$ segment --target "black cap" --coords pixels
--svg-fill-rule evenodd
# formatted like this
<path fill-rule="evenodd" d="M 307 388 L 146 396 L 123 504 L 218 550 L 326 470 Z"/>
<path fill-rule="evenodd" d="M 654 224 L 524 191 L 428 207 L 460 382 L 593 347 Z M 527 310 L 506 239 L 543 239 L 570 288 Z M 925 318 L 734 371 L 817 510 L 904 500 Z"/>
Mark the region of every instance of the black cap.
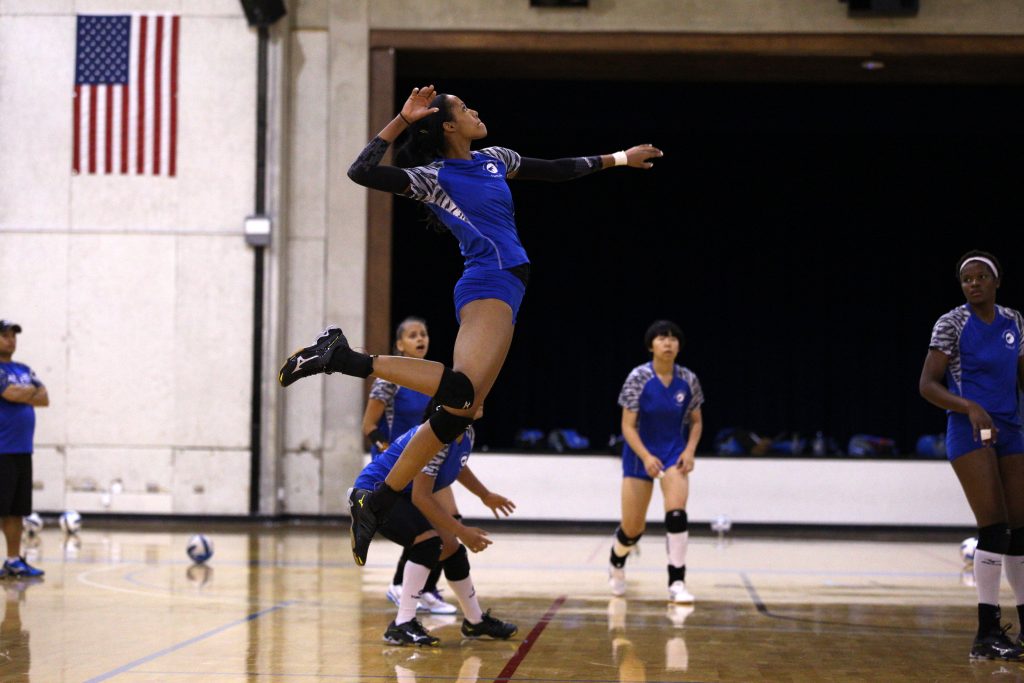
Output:
<path fill-rule="evenodd" d="M 12 330 L 16 333 L 21 333 L 22 329 L 20 325 L 9 320 L 5 319 L 0 319 L 0 332 L 4 332 L 8 330 Z"/>

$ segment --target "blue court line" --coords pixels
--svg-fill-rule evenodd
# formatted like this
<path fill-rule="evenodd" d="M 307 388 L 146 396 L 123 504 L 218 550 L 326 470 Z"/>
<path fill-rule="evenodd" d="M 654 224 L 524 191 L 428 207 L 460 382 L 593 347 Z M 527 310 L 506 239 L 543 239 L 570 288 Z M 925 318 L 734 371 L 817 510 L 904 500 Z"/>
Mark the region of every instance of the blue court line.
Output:
<path fill-rule="evenodd" d="M 85 683 L 98 683 L 106 680 L 170 653 L 186 647 L 211 637 L 231 628 L 248 622 L 291 605 L 294 601 L 285 601 L 274 606 L 249 615 L 241 619 L 229 623 L 197 636 L 131 662 L 93 678 L 88 679 Z"/>

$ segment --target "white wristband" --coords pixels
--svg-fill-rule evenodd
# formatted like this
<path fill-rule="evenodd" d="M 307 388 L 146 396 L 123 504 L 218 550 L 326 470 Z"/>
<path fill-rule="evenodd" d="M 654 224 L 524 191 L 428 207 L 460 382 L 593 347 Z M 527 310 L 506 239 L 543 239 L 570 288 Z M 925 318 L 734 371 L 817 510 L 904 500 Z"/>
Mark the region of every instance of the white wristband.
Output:
<path fill-rule="evenodd" d="M 618 151 L 613 154 L 614 162 L 614 166 L 623 166 L 628 164 L 628 159 L 625 151 Z"/>

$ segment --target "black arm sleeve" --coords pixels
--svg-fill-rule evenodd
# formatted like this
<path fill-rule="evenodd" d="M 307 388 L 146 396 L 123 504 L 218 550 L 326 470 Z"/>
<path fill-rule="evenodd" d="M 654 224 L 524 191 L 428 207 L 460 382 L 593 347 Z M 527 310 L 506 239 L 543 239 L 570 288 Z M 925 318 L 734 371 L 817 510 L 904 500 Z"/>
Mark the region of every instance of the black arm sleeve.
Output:
<path fill-rule="evenodd" d="M 409 176 L 400 168 L 389 166 L 379 166 L 380 162 L 390 144 L 379 137 L 374 137 L 361 152 L 348 170 L 348 177 L 356 183 L 369 188 L 399 194 L 406 194 L 410 184 Z"/>
<path fill-rule="evenodd" d="M 525 157 L 521 157 L 521 163 L 514 177 L 515 179 L 538 180 L 554 182 L 560 182 L 575 179 L 603 169 L 600 155 L 587 157 L 564 158 L 553 160 L 547 160 Z"/>

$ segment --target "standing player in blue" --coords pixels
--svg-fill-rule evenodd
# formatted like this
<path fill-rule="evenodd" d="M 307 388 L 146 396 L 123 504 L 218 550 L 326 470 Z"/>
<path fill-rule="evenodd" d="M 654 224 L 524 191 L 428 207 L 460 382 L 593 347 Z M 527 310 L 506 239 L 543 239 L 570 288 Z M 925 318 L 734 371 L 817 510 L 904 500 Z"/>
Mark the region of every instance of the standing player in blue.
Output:
<path fill-rule="evenodd" d="M 363 418 L 363 431 L 370 442 L 370 455 L 373 460 L 390 445 L 391 435 L 398 436 L 419 425 L 431 397 L 378 378 L 373 383 Z M 429 336 L 425 320 L 418 317 L 407 317 L 398 326 L 395 336 L 395 350 L 397 355 L 424 359 L 429 349 Z M 457 608 L 443 600 L 437 585 L 441 570 L 438 566 L 433 569 L 419 598 L 420 609 L 436 614 L 454 614 Z M 386 595 L 393 603 L 398 604 L 408 552 L 403 552 Z M 460 518 L 453 493 L 449 487 L 437 492 L 448 513 Z"/>
<path fill-rule="evenodd" d="M 376 489 L 352 519 L 353 556 L 357 564 L 364 565 L 370 540 L 402 490 L 440 448 L 466 430 L 477 407 L 484 401 L 499 373 L 511 343 L 516 318 L 528 281 L 529 260 L 518 236 L 508 179 L 559 181 L 575 179 L 614 166 L 651 169 L 650 159 L 663 155 L 652 145 L 641 145 L 608 155 L 547 160 L 524 157 L 509 149 L 495 146 L 473 152 L 471 145 L 489 133 L 477 112 L 455 95 L 435 94 L 433 86 L 413 89 L 401 111 L 362 151 L 347 173 L 353 181 L 370 188 L 398 194 L 427 204 L 434 220 L 458 238 L 466 266 L 454 292 L 456 316 L 460 324 L 453 355 L 453 368 L 420 359 L 360 354 L 351 349 L 339 327 L 327 327 L 313 344 L 288 357 L 278 376 L 284 387 L 303 377 L 327 371 L 365 378 L 372 375 L 435 397 L 440 407 L 417 433 L 382 485 Z M 411 162 L 409 169 L 379 165 L 390 145 L 408 129 L 404 153 Z"/>
<path fill-rule="evenodd" d="M 686 556 L 688 541 L 688 520 L 685 508 L 689 491 L 689 474 L 694 468 L 696 449 L 702 433 L 702 406 L 704 398 L 700 383 L 692 371 L 675 363 L 683 342 L 682 332 L 675 323 L 660 319 L 650 326 L 645 335 L 645 344 L 652 355 L 652 360 L 633 369 L 623 385 L 618 401 L 623 410 L 621 425 L 625 443 L 623 448 L 622 521 L 616 532 L 610 556 L 609 583 L 613 595 L 622 596 L 626 589 L 624 566 L 628 555 L 643 534 L 655 478 L 660 481 L 665 504 L 666 543 L 668 558 L 669 601 L 675 603 L 693 603 L 695 598 L 685 587 Z"/>
<path fill-rule="evenodd" d="M 1018 311 L 995 304 L 1003 271 L 995 255 L 980 251 L 970 251 L 957 262 L 956 275 L 967 302 L 940 317 L 934 327 L 919 386 L 922 397 L 948 412 L 946 451 L 978 524 L 978 543 L 973 565 L 978 598 L 978 630 L 969 656 L 973 659 L 1024 660 L 1024 642 L 1010 640 L 1001 626 L 998 599 L 1001 570 L 1005 564 L 1006 576 L 1016 598 L 1018 615 L 1024 624 L 1024 445 L 1018 391 L 1024 383 L 1024 319 Z"/>
<path fill-rule="evenodd" d="M 0 571 L 0 576 L 27 577 L 43 576 L 44 572 L 28 564 L 21 555 L 22 518 L 32 513 L 32 459 L 35 422 L 34 408 L 50 405 L 47 389 L 29 367 L 11 359 L 17 347 L 16 335 L 22 332 L 22 326 L 0 318 L 0 516 L 3 520 L 3 529 L 8 553 Z"/>
<path fill-rule="evenodd" d="M 427 632 L 416 618 L 417 598 L 433 566 L 439 565 L 462 607 L 464 618 L 461 630 L 464 637 L 507 639 L 517 632 L 516 626 L 493 617 L 481 610 L 471 578 L 466 546 L 475 553 L 483 550 L 492 543 L 482 529 L 465 526 L 445 509 L 444 501 L 437 496 L 457 480 L 480 499 L 498 517 L 500 512 L 508 516 L 516 508 L 512 501 L 487 489 L 467 466 L 475 435 L 470 428 L 445 445 L 398 495 L 392 510 L 379 529 L 382 535 L 403 547 L 408 557 L 396 618 L 388 627 L 384 635 L 385 641 L 398 645 L 410 644 L 436 646 L 440 640 Z M 371 493 L 386 477 L 414 437 L 416 430 L 412 429 L 393 441 L 385 451 L 367 465 L 357 478 L 350 495 L 350 505 L 354 508 L 363 505 Z M 482 408 L 474 417 L 479 418 Z"/>

